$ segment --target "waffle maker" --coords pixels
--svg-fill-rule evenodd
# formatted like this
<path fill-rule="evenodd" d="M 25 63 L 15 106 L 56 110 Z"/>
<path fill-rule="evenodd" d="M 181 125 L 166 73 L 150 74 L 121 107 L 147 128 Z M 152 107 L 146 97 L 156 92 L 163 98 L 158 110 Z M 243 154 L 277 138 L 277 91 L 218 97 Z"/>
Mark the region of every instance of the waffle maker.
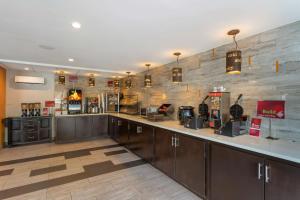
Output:
<path fill-rule="evenodd" d="M 242 130 L 241 127 L 242 118 L 244 111 L 241 105 L 239 105 L 239 101 L 242 97 L 244 95 L 240 94 L 235 103 L 235 104 L 230 107 L 230 114 L 232 117 L 229 122 L 226 123 L 224 127 L 222 127 L 221 132 L 220 130 L 219 134 L 228 136 L 232 137 L 236 136 L 241 135 Z"/>

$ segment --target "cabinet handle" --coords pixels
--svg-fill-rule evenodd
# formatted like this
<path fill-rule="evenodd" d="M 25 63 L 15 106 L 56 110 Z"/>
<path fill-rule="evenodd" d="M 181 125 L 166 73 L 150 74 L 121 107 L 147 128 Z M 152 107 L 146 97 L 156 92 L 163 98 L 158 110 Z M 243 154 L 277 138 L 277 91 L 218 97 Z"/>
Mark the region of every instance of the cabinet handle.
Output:
<path fill-rule="evenodd" d="M 261 170 L 263 165 L 260 163 L 258 163 L 258 180 L 261 180 L 262 176 L 262 174 Z"/>
<path fill-rule="evenodd" d="M 142 133 L 142 127 L 141 126 L 137 126 L 137 133 Z"/>
<path fill-rule="evenodd" d="M 173 147 L 174 145 L 174 136 L 172 136 L 171 141 Z"/>
<path fill-rule="evenodd" d="M 118 126 L 121 126 L 122 125 L 122 121 L 120 120 L 118 120 Z"/>
<path fill-rule="evenodd" d="M 270 183 L 271 179 L 270 178 L 270 171 L 271 167 L 267 165 L 265 167 L 265 181 L 266 183 Z"/>
<path fill-rule="evenodd" d="M 179 138 L 177 137 L 175 137 L 175 147 L 179 147 L 180 146 L 179 143 Z"/>

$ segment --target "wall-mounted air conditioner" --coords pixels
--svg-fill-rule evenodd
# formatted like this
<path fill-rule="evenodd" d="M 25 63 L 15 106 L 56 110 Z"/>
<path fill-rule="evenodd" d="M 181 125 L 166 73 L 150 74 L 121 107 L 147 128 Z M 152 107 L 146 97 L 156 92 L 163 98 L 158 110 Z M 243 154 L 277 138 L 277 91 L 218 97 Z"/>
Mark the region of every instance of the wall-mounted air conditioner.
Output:
<path fill-rule="evenodd" d="M 15 83 L 19 83 L 32 84 L 45 84 L 45 79 L 44 77 L 40 77 L 24 76 L 15 76 Z"/>

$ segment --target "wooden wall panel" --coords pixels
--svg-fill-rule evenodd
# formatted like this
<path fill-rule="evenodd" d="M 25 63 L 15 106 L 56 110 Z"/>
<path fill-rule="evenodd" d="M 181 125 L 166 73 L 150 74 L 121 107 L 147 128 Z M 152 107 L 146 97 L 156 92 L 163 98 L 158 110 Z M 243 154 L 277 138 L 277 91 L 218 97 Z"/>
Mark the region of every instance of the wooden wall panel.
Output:
<path fill-rule="evenodd" d="M 5 107 L 6 89 L 6 70 L 0 66 L 0 148 L 4 147 L 3 146 L 4 140 L 4 128 L 2 123 L 2 119 L 5 118 Z"/>

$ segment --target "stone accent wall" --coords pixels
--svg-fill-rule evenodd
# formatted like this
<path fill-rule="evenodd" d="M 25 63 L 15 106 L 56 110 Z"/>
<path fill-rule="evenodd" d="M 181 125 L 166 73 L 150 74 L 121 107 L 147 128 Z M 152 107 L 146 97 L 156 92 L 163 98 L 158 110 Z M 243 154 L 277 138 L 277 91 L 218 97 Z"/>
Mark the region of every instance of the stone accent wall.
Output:
<path fill-rule="evenodd" d="M 180 65 L 183 69 L 183 83 L 175 84 L 171 83 L 171 69 L 176 66 L 175 62 L 164 65 L 150 70 L 153 82 L 153 87 L 145 89 L 143 85 L 144 72 L 137 74 L 134 78 L 134 87 L 131 89 L 123 89 L 124 94 L 138 94 L 143 106 L 154 105 L 159 105 L 163 103 L 173 103 L 176 109 L 173 118 L 176 119 L 177 107 L 183 105 L 190 105 L 195 107 L 195 111 L 198 111 L 198 105 L 207 94 L 215 86 L 224 86 L 231 95 L 231 104 L 233 104 L 240 93 L 244 95 L 241 103 L 245 110 L 245 114 L 249 115 L 253 118 L 256 114 L 256 104 L 258 100 L 286 100 L 286 119 L 282 120 L 272 120 L 273 129 L 279 137 L 291 139 L 300 140 L 300 21 L 243 39 L 238 42 L 243 58 L 241 75 L 231 75 L 225 74 L 225 58 L 226 52 L 234 47 L 233 43 L 225 45 L 215 48 L 215 57 L 212 56 L 212 49 L 180 60 Z M 280 67 L 279 73 L 276 73 L 275 63 L 279 59 Z M 263 119 L 263 126 L 265 129 L 268 125 L 268 120 Z M 252 59 L 252 64 L 247 63 L 250 55 Z"/>

